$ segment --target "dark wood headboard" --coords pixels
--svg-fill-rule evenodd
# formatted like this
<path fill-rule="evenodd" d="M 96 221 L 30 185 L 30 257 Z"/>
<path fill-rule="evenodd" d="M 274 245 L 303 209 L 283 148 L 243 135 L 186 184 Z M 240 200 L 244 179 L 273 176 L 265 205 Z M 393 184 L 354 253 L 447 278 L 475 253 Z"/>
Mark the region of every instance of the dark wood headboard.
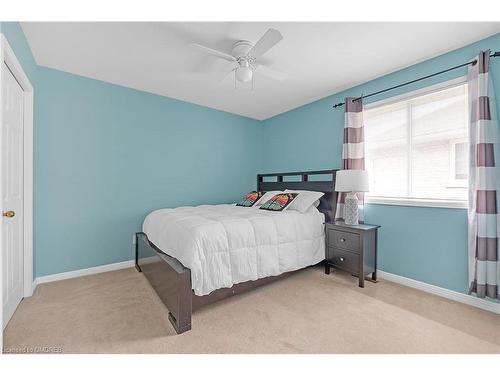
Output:
<path fill-rule="evenodd" d="M 320 204 L 318 208 L 320 212 L 324 213 L 326 221 L 334 221 L 337 198 L 337 194 L 334 189 L 335 183 L 335 178 L 337 170 L 333 169 L 331 170 L 296 172 L 257 174 L 257 189 L 260 191 L 268 191 L 277 190 L 282 191 L 286 189 L 295 190 L 301 190 L 318 191 L 326 194 L 320 200 Z M 332 178 L 328 180 L 322 180 L 309 178 L 314 175 L 323 175 Z M 285 177 L 290 178 L 295 177 L 293 180 L 285 181 Z M 274 177 L 276 181 L 266 181 Z"/>

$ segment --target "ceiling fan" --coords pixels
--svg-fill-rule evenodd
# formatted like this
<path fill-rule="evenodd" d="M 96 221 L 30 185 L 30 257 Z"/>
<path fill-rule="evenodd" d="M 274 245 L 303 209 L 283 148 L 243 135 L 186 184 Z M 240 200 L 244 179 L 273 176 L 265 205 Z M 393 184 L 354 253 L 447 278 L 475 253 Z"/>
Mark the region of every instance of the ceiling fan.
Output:
<path fill-rule="evenodd" d="M 287 74 L 282 72 L 277 71 L 259 62 L 259 58 L 267 52 L 284 38 L 278 30 L 271 28 L 266 31 L 266 33 L 254 44 L 246 40 L 239 40 L 233 44 L 231 52 L 227 53 L 210 48 L 199 44 L 193 43 L 192 45 L 212 55 L 230 62 L 235 65 L 224 77 L 234 72 L 235 77 L 235 81 L 246 82 L 252 81 L 252 85 L 255 71 L 275 80 L 283 80 L 287 78 Z"/>

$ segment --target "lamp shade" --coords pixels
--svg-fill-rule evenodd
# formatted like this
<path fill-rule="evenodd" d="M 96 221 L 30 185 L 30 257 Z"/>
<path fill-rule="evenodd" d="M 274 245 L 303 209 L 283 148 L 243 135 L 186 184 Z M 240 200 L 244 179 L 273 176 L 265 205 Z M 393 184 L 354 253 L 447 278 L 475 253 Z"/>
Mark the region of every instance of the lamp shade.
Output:
<path fill-rule="evenodd" d="M 335 183 L 335 190 L 339 192 L 369 192 L 368 172 L 365 170 L 340 170 L 336 172 Z"/>

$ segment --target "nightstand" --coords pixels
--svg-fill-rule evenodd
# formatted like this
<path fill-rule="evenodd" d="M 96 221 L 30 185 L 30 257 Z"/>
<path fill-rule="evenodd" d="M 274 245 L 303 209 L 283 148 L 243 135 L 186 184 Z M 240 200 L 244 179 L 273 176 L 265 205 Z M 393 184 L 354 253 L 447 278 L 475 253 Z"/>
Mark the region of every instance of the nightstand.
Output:
<path fill-rule="evenodd" d="M 325 273 L 330 274 L 330 267 L 337 268 L 351 273 L 359 277 L 359 287 L 364 287 L 364 282 L 365 276 L 371 273 L 371 280 L 376 282 L 377 278 L 377 231 L 380 226 L 376 225 L 360 224 L 353 226 L 346 225 L 342 222 L 325 222 L 326 238 L 326 252 Z"/>

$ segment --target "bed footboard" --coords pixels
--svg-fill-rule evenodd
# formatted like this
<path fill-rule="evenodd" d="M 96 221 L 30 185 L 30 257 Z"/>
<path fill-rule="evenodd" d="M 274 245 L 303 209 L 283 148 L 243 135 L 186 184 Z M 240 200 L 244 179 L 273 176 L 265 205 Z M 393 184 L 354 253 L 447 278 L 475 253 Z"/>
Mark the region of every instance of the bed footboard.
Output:
<path fill-rule="evenodd" d="M 192 299 L 191 270 L 185 267 L 176 259 L 163 253 L 153 244 L 148 239 L 145 233 L 136 233 L 136 269 L 140 272 L 142 272 L 158 295 L 169 311 L 168 316 L 177 333 L 182 333 L 191 329 Z"/>

